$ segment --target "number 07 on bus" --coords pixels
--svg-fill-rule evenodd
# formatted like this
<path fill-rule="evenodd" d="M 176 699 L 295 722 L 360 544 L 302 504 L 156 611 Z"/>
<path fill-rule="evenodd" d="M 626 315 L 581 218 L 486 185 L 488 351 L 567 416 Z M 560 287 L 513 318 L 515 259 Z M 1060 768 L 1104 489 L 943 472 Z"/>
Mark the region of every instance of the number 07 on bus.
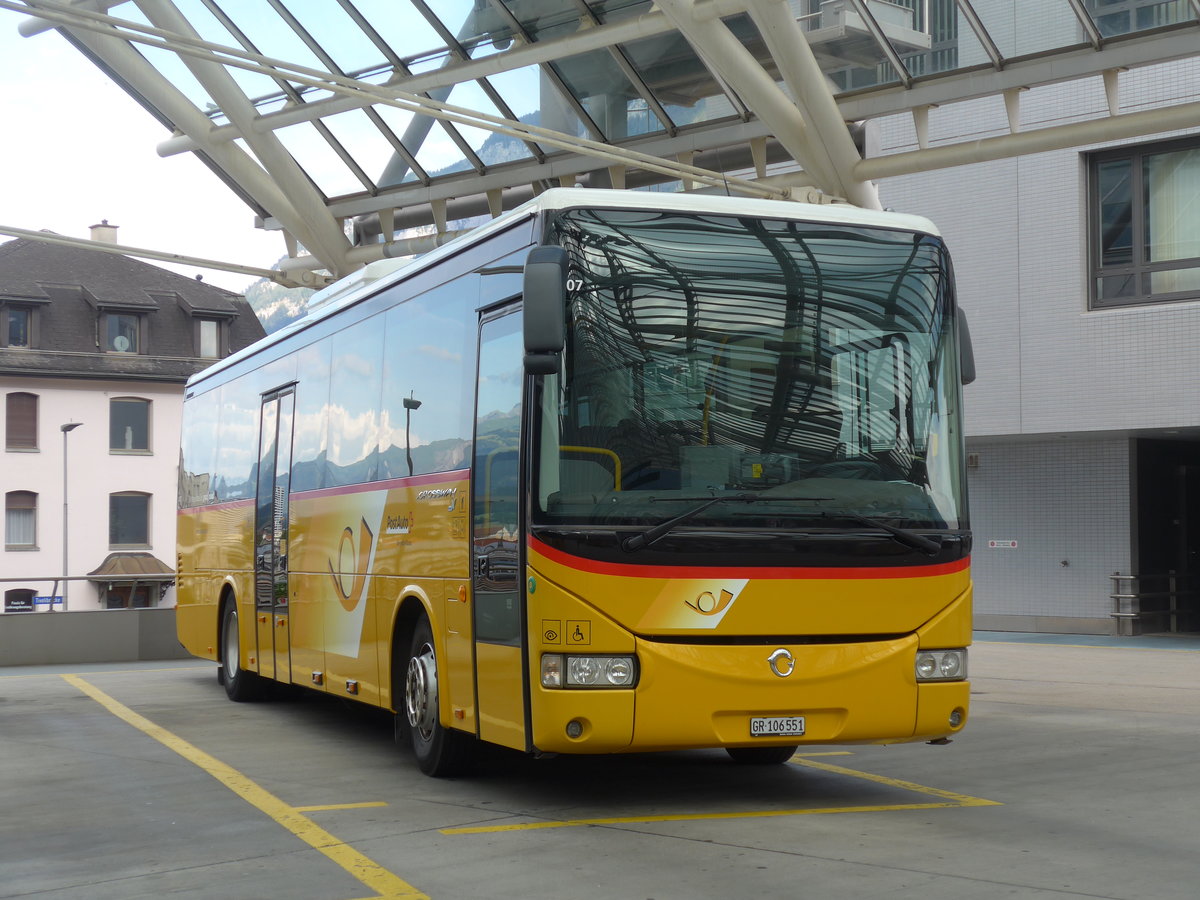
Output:
<path fill-rule="evenodd" d="M 909 215 L 779 201 L 557 188 L 409 264 L 377 263 L 314 296 L 307 316 L 197 375 L 186 386 L 179 507 L 178 632 L 189 652 L 214 661 L 229 698 L 248 701 L 279 681 L 393 711 L 399 737 L 430 776 L 462 771 L 481 741 L 533 754 L 587 754 L 722 747 L 739 763 L 780 763 L 807 744 L 943 742 L 966 725 L 971 608 L 961 397 L 974 365 L 945 247 L 931 222 Z"/>

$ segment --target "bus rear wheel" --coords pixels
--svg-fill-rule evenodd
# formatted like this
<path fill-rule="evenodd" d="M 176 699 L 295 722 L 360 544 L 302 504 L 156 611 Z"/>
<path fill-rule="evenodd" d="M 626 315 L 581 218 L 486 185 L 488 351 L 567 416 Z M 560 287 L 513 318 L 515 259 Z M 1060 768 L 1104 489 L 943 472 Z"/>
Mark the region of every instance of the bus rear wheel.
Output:
<path fill-rule="evenodd" d="M 227 696 L 232 700 L 238 702 L 245 702 L 259 699 L 262 693 L 263 682 L 259 674 L 240 668 L 240 651 L 239 620 L 235 601 L 230 600 L 226 605 L 222 618 L 221 635 L 222 656 L 220 674 Z"/>
<path fill-rule="evenodd" d="M 438 666 L 432 632 L 428 619 L 421 617 L 414 630 L 404 676 L 404 706 L 400 713 L 404 718 L 409 743 L 421 771 L 430 776 L 445 777 L 461 773 L 469 768 L 473 754 L 474 738 L 462 732 L 445 728 L 440 722 L 439 701 Z"/>
<path fill-rule="evenodd" d="M 776 765 L 785 763 L 793 757 L 798 749 L 798 745 L 788 745 L 786 746 L 751 747 L 730 747 L 725 750 L 734 762 L 744 765 Z"/>

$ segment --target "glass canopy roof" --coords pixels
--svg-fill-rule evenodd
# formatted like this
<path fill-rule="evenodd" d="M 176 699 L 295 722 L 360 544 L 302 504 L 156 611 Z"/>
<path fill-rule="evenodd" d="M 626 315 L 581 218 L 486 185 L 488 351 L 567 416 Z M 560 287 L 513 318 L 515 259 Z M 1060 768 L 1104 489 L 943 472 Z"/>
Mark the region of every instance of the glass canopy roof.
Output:
<path fill-rule="evenodd" d="M 292 258 L 289 278 L 314 281 L 313 271 L 342 275 L 380 256 L 408 252 L 405 236 L 419 225 L 450 232 L 470 219 L 516 205 L 551 183 L 669 190 L 720 189 L 760 196 L 832 196 L 876 206 L 871 179 L 963 162 L 941 147 L 933 154 L 923 130 L 933 109 L 988 96 L 1005 105 L 1015 135 L 1018 91 L 1071 78 L 1103 78 L 1115 118 L 1116 71 L 1196 54 L 1200 0 L 192 0 L 100 2 L 101 14 L 57 0 L 0 0 L 0 7 L 38 15 L 21 24 L 28 36 L 54 26 L 172 130 L 159 153 L 196 152 L 270 227 L 283 230 Z M 912 154 L 883 168 L 862 157 L 864 122 L 898 113 L 912 115 L 918 139 Z M 1043 149 L 1068 139 L 1047 128 Z M 1032 151 L 999 146 L 995 156 Z"/>

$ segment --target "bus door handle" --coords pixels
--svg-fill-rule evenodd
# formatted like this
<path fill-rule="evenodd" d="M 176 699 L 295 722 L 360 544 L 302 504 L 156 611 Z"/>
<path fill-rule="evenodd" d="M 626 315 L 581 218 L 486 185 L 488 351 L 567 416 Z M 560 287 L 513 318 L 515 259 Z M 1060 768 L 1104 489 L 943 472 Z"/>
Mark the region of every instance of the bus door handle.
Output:
<path fill-rule="evenodd" d="M 475 570 L 477 575 L 484 578 L 488 577 L 490 568 L 489 561 L 489 557 L 485 556 L 477 556 L 475 559 Z"/>

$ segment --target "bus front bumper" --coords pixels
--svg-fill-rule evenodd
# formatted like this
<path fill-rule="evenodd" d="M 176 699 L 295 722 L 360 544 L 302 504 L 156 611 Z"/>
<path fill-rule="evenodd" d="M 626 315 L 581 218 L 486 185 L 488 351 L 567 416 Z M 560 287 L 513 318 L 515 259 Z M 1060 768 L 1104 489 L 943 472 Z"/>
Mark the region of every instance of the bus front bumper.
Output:
<path fill-rule="evenodd" d="M 616 691 L 534 690 L 535 746 L 546 752 L 578 753 L 629 752 L 714 747 L 841 743 L 893 743 L 941 739 L 961 730 L 967 719 L 969 681 L 917 683 L 914 667 L 918 637 L 910 635 L 893 639 L 820 644 L 690 645 L 637 639 L 636 652 L 640 671 L 637 689 Z M 800 718 L 804 733 L 773 737 L 755 736 L 766 720 L 788 719 L 793 732 Z M 586 728 L 571 727 L 572 721 L 583 722 Z"/>

